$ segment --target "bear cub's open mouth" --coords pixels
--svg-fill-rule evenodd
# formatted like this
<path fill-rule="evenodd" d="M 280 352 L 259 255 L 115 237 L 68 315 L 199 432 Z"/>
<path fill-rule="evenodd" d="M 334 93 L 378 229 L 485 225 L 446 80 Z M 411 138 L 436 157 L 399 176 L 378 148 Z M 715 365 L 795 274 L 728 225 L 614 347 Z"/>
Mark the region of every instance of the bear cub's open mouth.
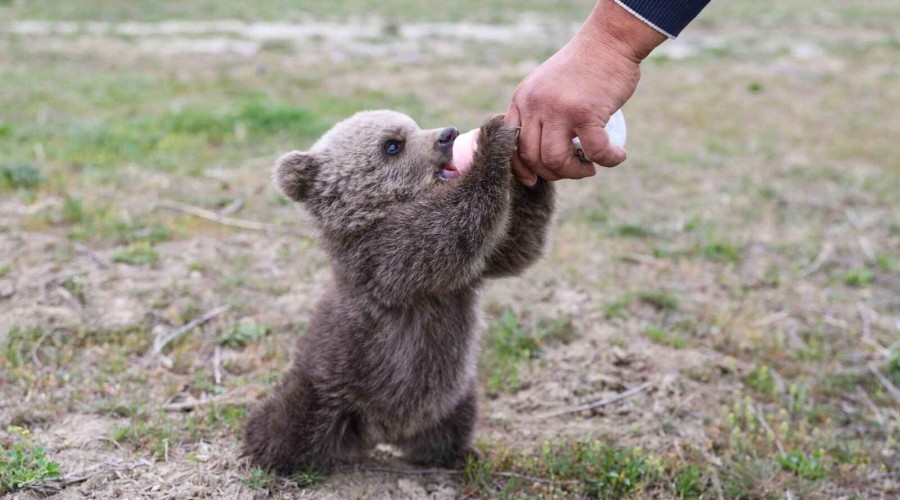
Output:
<path fill-rule="evenodd" d="M 449 180 L 458 177 L 460 173 L 453 164 L 451 158 L 451 161 L 446 163 L 441 166 L 441 170 L 437 173 L 440 180 Z"/>

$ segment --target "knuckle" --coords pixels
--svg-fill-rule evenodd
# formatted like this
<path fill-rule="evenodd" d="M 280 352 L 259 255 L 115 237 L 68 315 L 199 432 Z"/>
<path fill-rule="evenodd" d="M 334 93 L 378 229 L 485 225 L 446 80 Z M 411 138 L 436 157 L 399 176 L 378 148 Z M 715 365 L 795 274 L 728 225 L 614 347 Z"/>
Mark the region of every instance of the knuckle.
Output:
<path fill-rule="evenodd" d="M 540 160 L 543 165 L 547 168 L 552 171 L 558 171 L 564 166 L 565 162 L 558 157 L 558 156 L 547 153 L 542 153 Z"/>
<path fill-rule="evenodd" d="M 518 154 L 520 158 L 524 163 L 529 164 L 534 164 L 540 162 L 540 156 L 536 148 L 533 147 L 524 143 L 519 144 Z"/>

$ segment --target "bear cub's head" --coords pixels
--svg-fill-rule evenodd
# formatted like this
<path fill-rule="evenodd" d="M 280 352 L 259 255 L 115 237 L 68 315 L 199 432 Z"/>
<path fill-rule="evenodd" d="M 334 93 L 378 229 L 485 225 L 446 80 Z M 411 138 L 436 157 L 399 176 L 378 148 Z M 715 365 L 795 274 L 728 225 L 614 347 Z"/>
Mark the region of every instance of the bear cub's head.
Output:
<path fill-rule="evenodd" d="M 452 163 L 453 142 L 460 133 L 453 127 L 423 130 L 410 117 L 398 112 L 380 110 L 360 112 L 336 124 L 306 152 L 294 151 L 286 154 L 277 160 L 274 175 L 275 183 L 285 196 L 306 206 L 322 229 L 341 230 L 358 229 L 377 219 L 394 204 L 409 201 L 458 177 L 460 173 Z"/>

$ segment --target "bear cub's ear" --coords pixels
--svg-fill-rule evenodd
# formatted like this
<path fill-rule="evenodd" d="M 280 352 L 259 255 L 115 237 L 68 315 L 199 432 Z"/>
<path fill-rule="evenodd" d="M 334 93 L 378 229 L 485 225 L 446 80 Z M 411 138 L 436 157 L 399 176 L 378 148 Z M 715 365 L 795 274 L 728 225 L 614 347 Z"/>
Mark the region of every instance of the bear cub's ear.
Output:
<path fill-rule="evenodd" d="M 273 176 L 275 184 L 284 195 L 297 202 L 302 202 L 308 199 L 312 194 L 312 189 L 314 181 L 319 169 L 318 163 L 312 155 L 298 151 L 293 151 L 283 155 L 277 160 Z"/>

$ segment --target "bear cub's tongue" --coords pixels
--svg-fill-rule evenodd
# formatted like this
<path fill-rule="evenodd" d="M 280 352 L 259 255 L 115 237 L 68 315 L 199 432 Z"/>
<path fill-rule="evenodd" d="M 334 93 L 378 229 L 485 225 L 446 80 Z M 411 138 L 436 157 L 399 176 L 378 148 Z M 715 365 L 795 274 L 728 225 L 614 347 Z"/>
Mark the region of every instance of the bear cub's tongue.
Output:
<path fill-rule="evenodd" d="M 474 160 L 474 155 L 477 148 L 477 140 L 480 130 L 474 129 L 470 131 L 459 135 L 454 141 L 452 153 L 452 166 L 461 174 L 470 167 Z"/>

